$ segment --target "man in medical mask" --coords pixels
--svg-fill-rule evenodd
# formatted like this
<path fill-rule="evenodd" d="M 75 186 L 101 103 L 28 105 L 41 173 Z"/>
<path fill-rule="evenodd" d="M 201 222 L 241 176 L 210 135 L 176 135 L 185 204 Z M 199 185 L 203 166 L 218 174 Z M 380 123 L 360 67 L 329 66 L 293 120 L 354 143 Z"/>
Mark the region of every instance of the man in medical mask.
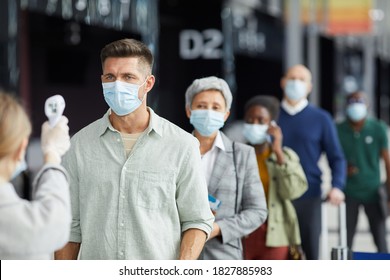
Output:
<path fill-rule="evenodd" d="M 279 119 L 278 123 L 282 130 L 283 134 L 283 145 L 292 148 L 298 155 L 308 181 L 309 186 L 307 191 L 298 199 L 293 201 L 298 217 L 301 235 L 302 245 L 308 259 L 319 259 L 319 239 L 321 231 L 321 210 L 322 192 L 321 188 L 322 182 L 321 178 L 322 174 L 318 162 L 322 154 L 325 153 L 331 170 L 331 174 L 332 178 L 330 190 L 326 195 L 327 200 L 334 205 L 340 204 L 345 198 L 344 194 L 342 190 L 345 184 L 346 170 L 346 165 L 342 150 L 339 142 L 335 125 L 331 116 L 327 111 L 309 104 L 307 98 L 312 88 L 311 72 L 304 65 L 295 65 L 288 69 L 285 75 L 281 80 L 281 86 L 284 92 Z"/>
<path fill-rule="evenodd" d="M 69 171 L 73 219 L 69 244 L 55 255 L 57 259 L 86 259 L 132 259 L 145 260 L 160 259 L 197 259 L 212 229 L 214 217 L 209 207 L 207 196 L 207 187 L 202 171 L 199 149 L 199 142 L 190 134 L 157 115 L 147 104 L 147 95 L 154 86 L 155 78 L 152 74 L 153 55 L 146 45 L 134 39 L 122 39 L 106 45 L 101 52 L 102 73 L 101 77 L 102 87 L 100 98 L 104 98 L 110 108 L 102 118 L 87 126 L 72 137 L 72 148 L 64 158 L 64 166 Z"/>
<path fill-rule="evenodd" d="M 348 164 L 347 181 L 345 190 L 346 198 L 347 230 L 347 244 L 350 249 L 352 247 L 358 219 L 359 209 L 362 205 L 370 225 L 370 230 L 374 240 L 378 252 L 384 253 L 388 252 L 386 241 L 386 222 L 388 203 L 386 200 L 386 187 L 381 185 L 380 176 L 380 161 L 384 160 L 387 182 L 387 192 L 390 193 L 390 163 L 388 147 L 387 126 L 383 121 L 368 116 L 368 106 L 366 97 L 363 92 L 355 92 L 346 96 L 346 119 L 337 124 L 337 128 L 341 144 Z"/>

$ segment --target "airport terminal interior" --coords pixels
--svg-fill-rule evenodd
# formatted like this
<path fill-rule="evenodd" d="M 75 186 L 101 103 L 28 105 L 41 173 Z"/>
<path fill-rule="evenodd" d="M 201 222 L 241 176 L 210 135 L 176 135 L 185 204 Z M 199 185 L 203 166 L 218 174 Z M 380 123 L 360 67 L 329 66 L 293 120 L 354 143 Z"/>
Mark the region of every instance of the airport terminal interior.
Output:
<path fill-rule="evenodd" d="M 295 64 L 305 64 L 313 73 L 313 89 L 308 98 L 311 103 L 328 111 L 336 121 L 344 119 L 345 95 L 360 89 L 366 93 L 369 101 L 369 114 L 390 124 L 390 1 L 382 0 L 174 0 L 0 0 L 0 87 L 19 96 L 27 109 L 33 125 L 32 139 L 27 156 L 31 173 L 37 172 L 42 163 L 39 142 L 41 125 L 46 119 L 43 108 L 44 101 L 52 95 L 61 94 L 66 102 L 65 114 L 69 119 L 70 134 L 75 133 L 104 114 L 108 108 L 102 96 L 100 78 L 101 74 L 100 51 L 103 46 L 116 39 L 133 38 L 143 41 L 152 51 L 155 58 L 153 72 L 157 82 L 148 97 L 148 104 L 159 115 L 190 132 L 192 128 L 185 114 L 185 102 L 184 95 L 187 87 L 195 78 L 214 75 L 225 79 L 232 90 L 233 102 L 227 126 L 243 119 L 245 101 L 255 95 L 272 95 L 280 99 L 284 95 L 279 81 L 287 68 Z M 336 207 L 324 203 L 324 227 L 321 246 L 321 259 L 330 259 L 330 250 L 338 245 L 339 231 Z M 360 214 L 357 234 L 352 251 L 375 252 L 375 246 L 369 232 L 367 218 Z M 323 193 L 330 187 L 330 175 L 323 157 Z M 22 197 L 30 198 L 29 184 L 20 183 L 19 193 Z M 390 247 L 390 219 L 387 219 L 387 240 Z"/>

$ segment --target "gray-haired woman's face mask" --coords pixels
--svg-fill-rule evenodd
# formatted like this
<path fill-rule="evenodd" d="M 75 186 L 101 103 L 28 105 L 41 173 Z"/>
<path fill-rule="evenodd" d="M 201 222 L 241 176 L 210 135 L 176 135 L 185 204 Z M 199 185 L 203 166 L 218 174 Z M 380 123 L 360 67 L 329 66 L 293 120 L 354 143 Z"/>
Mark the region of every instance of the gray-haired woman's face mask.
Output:
<path fill-rule="evenodd" d="M 199 133 L 203 136 L 209 136 L 215 132 L 216 131 L 223 127 L 224 123 L 224 118 L 225 114 L 221 112 L 219 112 L 212 110 L 205 110 L 201 109 L 203 110 L 191 110 L 190 122 Z"/>

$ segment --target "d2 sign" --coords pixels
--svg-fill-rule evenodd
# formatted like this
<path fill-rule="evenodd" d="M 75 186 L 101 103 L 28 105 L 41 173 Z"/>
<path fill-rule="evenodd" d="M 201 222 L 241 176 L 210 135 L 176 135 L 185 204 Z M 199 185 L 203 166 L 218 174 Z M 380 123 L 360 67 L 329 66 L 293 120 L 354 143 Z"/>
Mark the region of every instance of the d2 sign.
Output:
<path fill-rule="evenodd" d="M 180 32 L 179 37 L 179 45 L 180 57 L 183 59 L 189 60 L 201 58 L 206 59 L 222 59 L 222 51 L 223 35 L 221 31 L 216 29 L 208 29 L 201 31 L 191 29 L 187 29 Z"/>

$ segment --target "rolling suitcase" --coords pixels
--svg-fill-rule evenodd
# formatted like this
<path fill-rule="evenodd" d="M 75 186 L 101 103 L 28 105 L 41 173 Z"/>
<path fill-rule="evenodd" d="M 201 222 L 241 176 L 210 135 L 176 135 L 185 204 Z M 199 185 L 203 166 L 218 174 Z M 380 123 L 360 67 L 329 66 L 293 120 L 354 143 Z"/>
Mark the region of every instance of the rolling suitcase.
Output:
<path fill-rule="evenodd" d="M 346 206 L 344 201 L 338 207 L 337 211 L 338 221 L 338 245 L 331 248 L 330 257 L 333 260 L 345 260 L 352 259 L 352 254 L 351 250 L 347 247 L 347 238 L 346 215 Z M 322 203 L 322 226 L 321 239 L 322 243 L 321 245 L 322 255 L 322 259 L 327 259 L 329 258 L 328 254 L 329 250 L 328 235 L 327 214 L 326 203 Z"/>

